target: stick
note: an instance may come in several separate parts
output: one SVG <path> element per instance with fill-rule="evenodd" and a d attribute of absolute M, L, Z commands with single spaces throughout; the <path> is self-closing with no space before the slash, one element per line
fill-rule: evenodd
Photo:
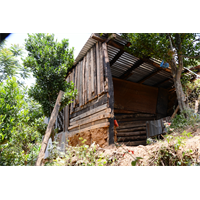
<path fill-rule="evenodd" d="M 172 120 L 174 118 L 179 109 L 179 105 L 178 105 L 171 118 Z"/>
<path fill-rule="evenodd" d="M 36 162 L 36 166 L 40 166 L 42 165 L 42 161 L 43 161 L 46 149 L 48 142 L 49 139 L 55 122 L 60 108 L 61 102 L 62 97 L 64 93 L 63 91 L 60 91 L 57 98 L 53 111 L 52 111 L 50 120 L 45 133 L 42 143 L 40 151 L 38 155 L 37 161 Z"/>

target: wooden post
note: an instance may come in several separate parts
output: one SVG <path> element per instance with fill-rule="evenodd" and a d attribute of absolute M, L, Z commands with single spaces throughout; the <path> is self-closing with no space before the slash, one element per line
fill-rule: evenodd
<path fill-rule="evenodd" d="M 179 105 L 178 105 L 171 118 L 172 120 L 174 118 L 179 109 Z"/>
<path fill-rule="evenodd" d="M 61 101 L 62 97 L 64 93 L 63 91 L 60 91 L 57 98 L 54 108 L 51 114 L 50 120 L 47 127 L 42 143 L 40 151 L 38 155 L 37 161 L 36 162 L 36 166 L 40 166 L 42 165 L 42 161 L 43 161 L 46 149 L 48 142 L 49 139 L 55 122 L 58 115 L 59 109 L 60 109 Z"/>
<path fill-rule="evenodd" d="M 114 90 L 112 77 L 110 65 L 109 60 L 107 49 L 107 44 L 105 43 L 102 44 L 103 54 L 103 61 L 105 72 L 106 82 L 107 80 L 108 86 L 108 105 L 111 110 L 111 117 L 109 119 L 110 124 L 109 129 L 109 145 L 114 143 Z"/>

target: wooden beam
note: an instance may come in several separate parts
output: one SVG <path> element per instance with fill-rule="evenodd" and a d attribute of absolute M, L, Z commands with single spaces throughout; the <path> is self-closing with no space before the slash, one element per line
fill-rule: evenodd
<path fill-rule="evenodd" d="M 120 137 L 130 136 L 134 136 L 145 135 L 146 137 L 146 131 L 137 131 L 135 132 L 117 132 L 117 136 Z"/>
<path fill-rule="evenodd" d="M 121 75 L 120 78 L 121 79 L 127 79 L 132 75 L 132 71 L 137 68 L 142 64 L 144 63 L 144 61 L 140 59 L 141 60 L 136 61 L 128 70 L 124 72 L 125 73 Z"/>
<path fill-rule="evenodd" d="M 58 115 L 59 110 L 60 108 L 62 96 L 64 95 L 64 92 L 62 91 L 60 91 L 57 98 L 54 108 L 51 114 L 50 120 L 47 127 L 42 143 L 40 151 L 37 158 L 36 165 L 37 166 L 41 166 L 42 164 L 42 160 L 43 162 L 44 157 L 48 142 L 49 139 L 55 122 Z"/>
<path fill-rule="evenodd" d="M 136 83 L 141 83 L 142 84 L 143 83 L 148 79 L 154 76 L 160 72 L 161 70 L 162 69 L 157 69 L 156 71 L 151 73 L 143 78 L 139 81 Z"/>
<path fill-rule="evenodd" d="M 115 35 L 114 33 L 110 35 L 105 42 L 106 43 L 107 43 L 111 40 L 116 38 L 116 33 Z"/>
<path fill-rule="evenodd" d="M 71 130 L 77 127 L 81 126 L 85 124 L 87 124 L 91 122 L 97 121 L 103 119 L 109 118 L 110 117 L 110 113 L 105 113 L 95 116 L 91 116 L 78 121 L 78 122 L 73 123 L 73 125 L 69 126 L 68 129 Z"/>
<path fill-rule="evenodd" d="M 124 52 L 124 50 L 120 50 L 110 62 L 110 67 L 115 63 Z"/>
<path fill-rule="evenodd" d="M 70 121 L 70 126 L 72 126 L 76 124 L 79 124 L 81 121 L 81 123 L 85 121 L 84 120 L 92 119 L 97 117 L 101 115 L 109 114 L 110 112 L 110 108 L 107 108 L 101 111 L 90 115 L 81 119 L 71 122 Z"/>
<path fill-rule="evenodd" d="M 120 137 L 118 138 L 118 142 L 124 142 L 134 140 L 145 140 L 146 139 L 146 135 L 139 135 L 137 136 L 129 136 L 125 137 L 127 136 L 123 137 Z"/>
<path fill-rule="evenodd" d="M 99 112 L 107 108 L 107 104 L 105 104 L 103 105 L 98 107 L 94 109 L 88 111 L 82 114 L 78 115 L 78 116 L 71 119 L 70 122 L 70 123 L 78 120 L 91 115 L 95 113 Z"/>
<path fill-rule="evenodd" d="M 107 44 L 105 43 L 102 44 L 103 52 L 103 62 L 105 73 L 105 77 L 108 84 L 108 94 L 107 92 L 108 98 L 108 106 L 111 110 L 111 117 L 109 119 L 110 126 L 109 127 L 109 145 L 112 144 L 114 144 L 114 90 L 112 77 L 110 65 L 109 60 L 107 48 Z"/>

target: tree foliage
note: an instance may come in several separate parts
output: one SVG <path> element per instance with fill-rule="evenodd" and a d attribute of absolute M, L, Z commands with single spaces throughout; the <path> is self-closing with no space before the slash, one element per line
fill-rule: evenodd
<path fill-rule="evenodd" d="M 26 39 L 25 47 L 28 52 L 28 56 L 24 61 L 24 66 L 32 68 L 33 75 L 36 79 L 36 85 L 30 88 L 29 95 L 35 100 L 41 104 L 45 115 L 50 116 L 52 110 L 55 104 L 58 94 L 60 90 L 64 91 L 65 93 L 63 101 L 63 105 L 70 103 L 71 99 L 75 97 L 76 93 L 74 90 L 73 83 L 67 83 L 65 79 L 68 71 L 68 69 L 72 67 L 74 61 L 73 54 L 73 49 L 68 48 L 69 44 L 67 39 L 63 39 L 61 42 L 57 42 L 57 40 L 54 40 L 54 34 L 51 35 L 47 34 L 38 33 L 32 35 L 28 34 L 28 39 Z"/>
<path fill-rule="evenodd" d="M 11 45 L 10 49 L 6 47 L 6 43 L 5 42 L 0 45 L 0 82 L 7 79 L 7 77 L 11 77 L 10 78 L 14 76 L 18 79 L 18 83 L 24 84 L 23 83 L 21 80 L 21 78 L 26 79 L 24 78 L 28 78 L 29 74 L 29 69 L 25 67 L 20 63 L 19 58 L 20 57 L 23 55 L 23 48 L 18 45 Z"/>
<path fill-rule="evenodd" d="M 11 78 L 13 79 L 8 78 L 5 82 L 0 83 L 0 165 L 27 165 L 31 161 L 37 158 L 35 155 L 39 150 L 40 145 L 37 143 L 41 141 L 42 134 L 44 133 L 46 126 L 44 123 L 44 115 L 42 114 L 40 106 L 33 102 L 27 97 L 25 99 L 25 94 L 23 90 L 19 86 L 17 82 L 15 77 Z"/>

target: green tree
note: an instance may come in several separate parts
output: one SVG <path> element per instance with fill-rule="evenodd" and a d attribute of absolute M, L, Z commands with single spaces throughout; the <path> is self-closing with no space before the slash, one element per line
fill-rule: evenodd
<path fill-rule="evenodd" d="M 7 77 L 11 77 L 10 78 L 14 76 L 18 79 L 18 83 L 23 84 L 23 83 L 21 80 L 22 77 L 24 79 L 29 77 L 29 69 L 23 66 L 20 62 L 20 57 L 24 56 L 23 55 L 23 48 L 18 45 L 15 44 L 13 45 L 9 48 L 6 47 L 6 42 L 0 44 L 0 82 L 7 79 Z"/>
<path fill-rule="evenodd" d="M 181 82 L 181 76 L 183 68 L 197 65 L 200 58 L 200 35 L 195 33 L 148 33 L 149 34 L 143 33 L 126 33 L 121 36 L 131 42 L 131 46 L 127 48 L 128 51 L 141 58 L 146 57 L 153 57 L 157 59 L 163 60 L 169 63 L 171 67 L 174 83 L 176 90 L 177 97 L 181 112 L 186 109 L 187 109 L 187 105 Z"/>
<path fill-rule="evenodd" d="M 27 96 L 25 99 L 25 92 L 19 86 L 17 82 L 15 76 L 11 79 L 9 78 L 0 84 L 0 165 L 27 165 L 35 159 L 39 151 L 42 134 L 44 133 L 46 126 L 44 123 L 44 117 L 41 113 L 37 114 L 41 108 L 37 105 L 29 100 Z"/>
<path fill-rule="evenodd" d="M 41 104 L 45 115 L 48 117 L 51 113 L 55 104 L 58 94 L 60 90 L 64 91 L 65 93 L 63 100 L 63 106 L 71 102 L 71 99 L 75 97 L 76 93 L 74 90 L 73 83 L 68 83 L 65 81 L 68 69 L 72 67 L 74 61 L 73 54 L 73 49 L 68 48 L 69 44 L 67 39 L 63 39 L 60 43 L 54 40 L 54 34 L 51 35 L 47 34 L 37 33 L 32 35 L 28 34 L 28 39 L 26 39 L 25 48 L 28 52 L 28 56 L 23 62 L 25 67 L 32 69 L 33 75 L 36 79 L 36 84 L 30 88 L 29 95 L 35 100 Z"/>

